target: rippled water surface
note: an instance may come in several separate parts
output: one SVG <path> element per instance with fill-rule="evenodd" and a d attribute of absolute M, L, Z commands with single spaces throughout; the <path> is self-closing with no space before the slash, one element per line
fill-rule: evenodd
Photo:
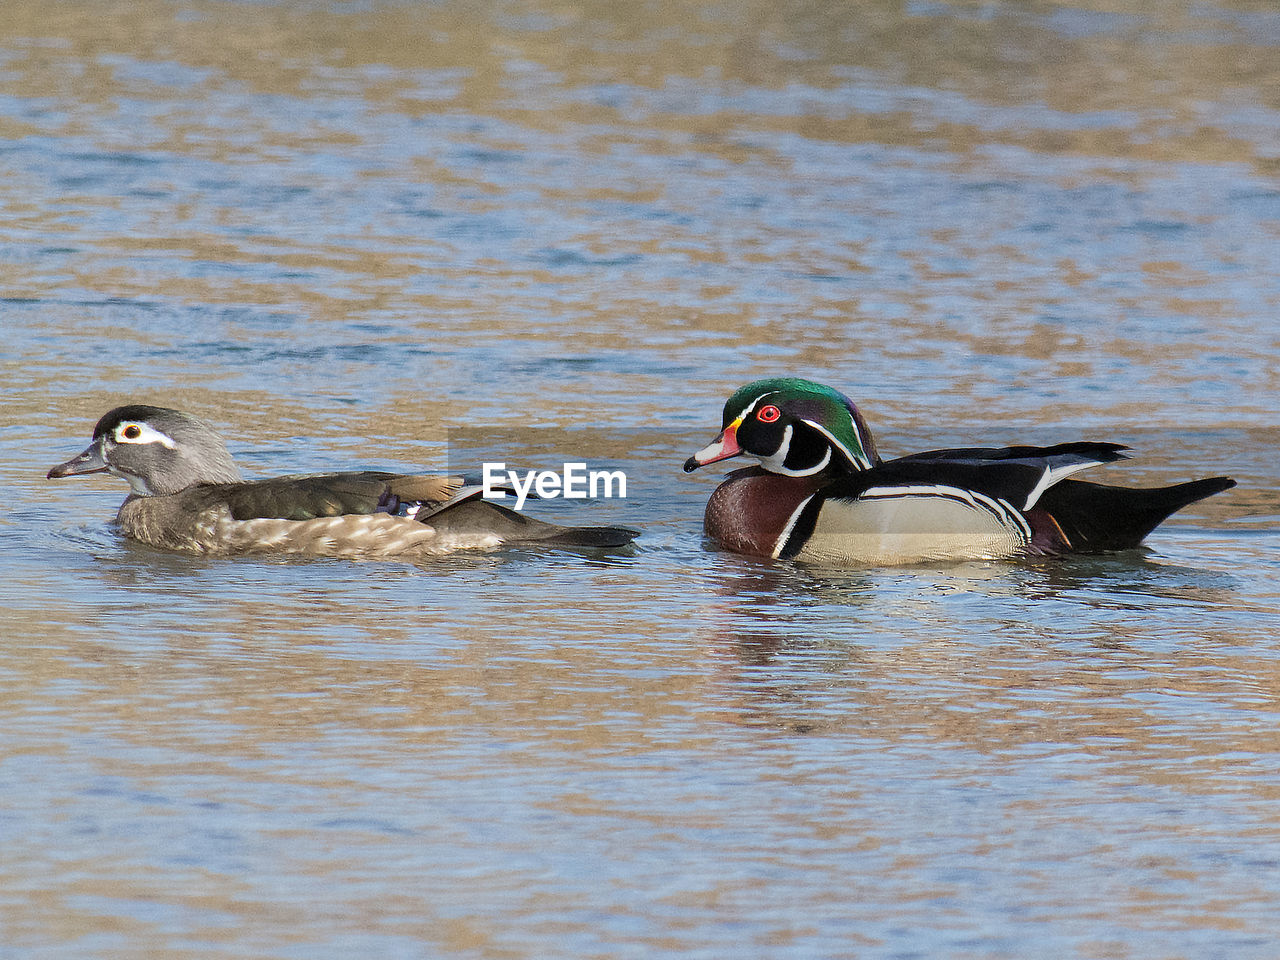
<path fill-rule="evenodd" d="M 7 393 L 0 447 L 9 505 L 0 517 L 0 958 L 24 958 L 1274 957 L 1280 929 L 1280 574 L 1276 459 L 1280 291 L 1280 14 L 1271 3 L 920 3 L 290 2 L 7 0 L 0 27 L 0 361 Z M 1135 553 L 1047 562 L 838 572 L 754 561 L 707 549 L 699 522 L 716 470 L 683 476 L 679 464 L 715 434 L 724 397 L 749 378 L 786 373 L 831 382 L 859 400 L 886 455 L 954 444 L 1116 439 L 1137 456 L 1097 476 L 1147 485 L 1230 472 L 1241 486 L 1182 513 Z M 477 468 L 495 449 L 514 466 L 547 468 L 571 458 L 627 471 L 627 499 L 540 502 L 539 516 L 642 527 L 636 547 L 607 553 L 505 551 L 428 564 L 211 560 L 165 554 L 122 541 L 110 521 L 126 487 L 106 477 L 48 483 L 43 472 L 82 448 L 98 415 L 129 399 L 179 406 L 217 422 L 250 475 L 357 466 Z"/>

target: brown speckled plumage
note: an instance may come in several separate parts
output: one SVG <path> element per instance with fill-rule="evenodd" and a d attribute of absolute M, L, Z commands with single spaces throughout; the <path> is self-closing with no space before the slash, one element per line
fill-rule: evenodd
<path fill-rule="evenodd" d="M 165 497 L 130 497 L 120 509 L 117 519 L 123 533 L 131 538 L 164 549 L 211 554 L 293 554 L 336 557 L 384 558 L 405 555 L 435 556 L 458 549 L 492 547 L 502 542 L 498 536 L 449 537 L 433 526 L 408 518 L 383 513 L 349 514 L 300 520 L 270 517 L 237 520 L 226 503 L 203 504 L 193 511 L 188 497 L 178 494 Z"/>
<path fill-rule="evenodd" d="M 460 550 L 489 548 L 508 543 L 607 547 L 628 544 L 637 532 L 619 527 L 565 527 L 538 521 L 480 498 L 480 488 L 464 486 L 462 478 L 365 471 L 290 476 L 254 481 L 241 480 L 220 436 L 205 422 L 168 408 L 132 405 L 115 409 L 98 422 L 91 445 L 78 456 L 49 470 L 49 478 L 108 471 L 129 481 L 133 491 L 118 511 L 117 522 L 125 536 L 164 549 L 210 554 L 273 554 L 342 557 L 419 559 Z"/>

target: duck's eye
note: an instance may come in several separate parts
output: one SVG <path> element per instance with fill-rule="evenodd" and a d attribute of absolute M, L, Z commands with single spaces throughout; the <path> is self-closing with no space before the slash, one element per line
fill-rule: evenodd
<path fill-rule="evenodd" d="M 780 416 L 779 408 L 773 405 L 766 405 L 756 412 L 756 416 L 759 421 L 766 423 L 772 423 L 778 420 Z"/>
<path fill-rule="evenodd" d="M 144 422 L 126 422 L 116 426 L 112 436 L 115 442 L 142 445 L 158 444 L 166 449 L 173 450 L 176 446 L 174 440 L 162 432 Z"/>

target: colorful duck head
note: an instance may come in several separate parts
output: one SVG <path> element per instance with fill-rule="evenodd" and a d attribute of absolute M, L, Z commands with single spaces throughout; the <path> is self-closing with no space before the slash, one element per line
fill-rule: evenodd
<path fill-rule="evenodd" d="M 738 389 L 725 404 L 722 430 L 715 440 L 686 461 L 685 472 L 742 454 L 755 457 L 767 472 L 794 477 L 811 476 L 827 470 L 837 474 L 865 471 L 880 462 L 870 430 L 857 407 L 846 395 L 830 387 L 800 378 L 770 378 L 752 382 Z"/>

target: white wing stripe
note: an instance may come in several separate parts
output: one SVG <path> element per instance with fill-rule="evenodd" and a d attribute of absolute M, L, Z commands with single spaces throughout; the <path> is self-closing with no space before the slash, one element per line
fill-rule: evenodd
<path fill-rule="evenodd" d="M 1051 465 L 1047 467 L 1036 485 L 1029 494 L 1022 508 L 1024 511 L 1031 509 L 1047 489 L 1070 475 L 1093 466 L 1099 465 L 1099 461 L 1090 459 L 1083 462 L 1072 463 L 1057 467 Z"/>
<path fill-rule="evenodd" d="M 1032 535 L 1029 525 L 1021 513 L 1003 499 L 989 497 L 975 491 L 943 485 L 904 485 L 889 487 L 872 487 L 863 492 L 857 499 L 881 499 L 906 498 L 915 496 L 942 497 L 966 503 L 976 509 L 985 509 L 1006 525 L 1016 527 L 1029 541 Z"/>

